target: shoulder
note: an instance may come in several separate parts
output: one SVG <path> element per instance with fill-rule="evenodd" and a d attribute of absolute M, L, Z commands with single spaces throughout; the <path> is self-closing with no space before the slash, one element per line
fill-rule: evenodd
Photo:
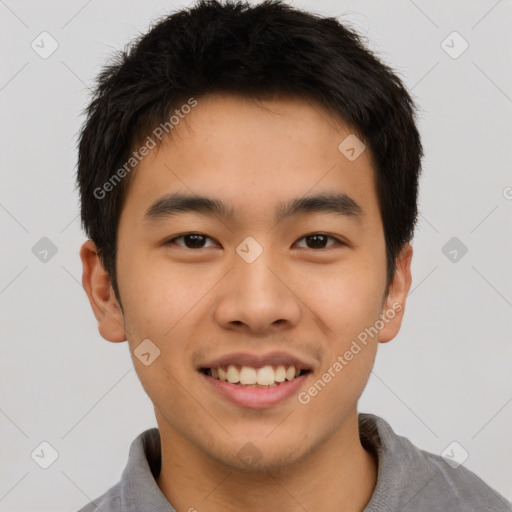
<path fill-rule="evenodd" d="M 119 481 L 102 495 L 88 503 L 77 512 L 111 512 L 153 510 L 166 510 L 173 511 L 155 481 L 155 476 L 160 470 L 161 459 L 160 444 L 160 436 L 157 428 L 151 428 L 138 435 L 131 444 L 127 463 Z"/>
<path fill-rule="evenodd" d="M 418 448 L 405 437 L 396 434 L 388 423 L 380 417 L 369 414 L 360 414 L 359 420 L 361 441 L 365 447 L 374 450 L 378 459 L 378 471 L 377 484 L 366 511 L 371 512 L 379 510 L 399 510 L 403 512 L 440 511 L 461 512 L 512 512 L 512 505 L 474 473 L 461 465 L 449 464 L 443 457 Z"/>
<path fill-rule="evenodd" d="M 418 507 L 428 507 L 434 504 L 440 509 L 469 512 L 493 511 L 498 512 L 512 512 L 512 506 L 507 500 L 470 470 L 460 465 L 452 468 L 443 457 L 417 448 L 411 444 L 418 453 L 417 465 L 413 466 L 414 474 L 423 474 L 427 479 L 425 483 L 426 493 L 419 493 L 415 501 Z"/>
<path fill-rule="evenodd" d="M 76 512 L 122 512 L 120 490 L 120 485 L 117 484 L 97 498 L 87 504 Z"/>

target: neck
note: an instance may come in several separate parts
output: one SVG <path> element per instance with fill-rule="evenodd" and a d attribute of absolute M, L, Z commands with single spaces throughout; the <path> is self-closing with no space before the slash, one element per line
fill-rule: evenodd
<path fill-rule="evenodd" d="M 364 449 L 360 442 L 357 415 L 355 411 L 337 432 L 326 441 L 294 464 L 276 470 L 264 472 L 241 471 L 218 462 L 194 447 L 182 436 L 168 425 L 158 421 L 162 445 L 162 467 L 156 482 L 166 498 L 178 511 L 207 509 L 211 512 L 228 512 L 242 510 L 249 512 L 274 509 L 286 512 L 313 510 L 353 512 L 362 511 L 370 499 L 377 481 L 377 461 L 374 455 Z"/>

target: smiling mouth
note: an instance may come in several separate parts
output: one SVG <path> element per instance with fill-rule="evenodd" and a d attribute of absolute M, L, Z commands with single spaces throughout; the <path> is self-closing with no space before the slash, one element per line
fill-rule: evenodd
<path fill-rule="evenodd" d="M 310 370 L 298 369 L 294 366 L 276 365 L 277 366 L 268 365 L 258 368 L 231 364 L 226 366 L 220 366 L 216 368 L 202 368 L 200 371 L 205 375 L 217 380 L 226 382 L 243 387 L 273 387 L 295 379 L 310 372 Z"/>

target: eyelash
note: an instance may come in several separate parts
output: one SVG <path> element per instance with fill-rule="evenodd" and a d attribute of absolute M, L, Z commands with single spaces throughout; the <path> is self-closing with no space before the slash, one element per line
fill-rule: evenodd
<path fill-rule="evenodd" d="M 209 247 L 201 247 L 196 249 L 183 246 L 174 243 L 177 240 L 183 238 L 187 236 L 195 235 L 207 238 L 208 239 L 213 240 L 213 238 L 198 232 L 191 232 L 172 238 L 165 242 L 165 245 L 177 245 L 182 248 L 194 251 L 199 251 L 203 249 L 207 249 Z M 326 233 L 317 232 L 305 235 L 298 240 L 300 240 L 319 235 L 323 236 L 335 241 L 335 244 L 324 248 L 316 249 L 311 249 L 309 250 L 318 251 L 325 250 L 337 246 L 342 246 L 347 245 L 346 243 L 333 236 L 325 234 Z M 300 249 L 310 249 L 306 247 Z"/>

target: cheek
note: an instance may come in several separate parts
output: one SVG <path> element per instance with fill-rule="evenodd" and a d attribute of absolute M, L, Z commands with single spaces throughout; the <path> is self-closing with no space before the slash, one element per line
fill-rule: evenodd
<path fill-rule="evenodd" d="M 159 339 L 166 339 L 172 335 L 174 327 L 191 311 L 201 298 L 212 285 L 207 278 L 201 279 L 196 271 L 194 277 L 182 271 L 179 265 L 174 265 L 164 258 L 151 258 L 141 255 L 119 266 L 119 276 L 120 290 L 123 301 L 125 317 L 132 328 L 131 333 L 135 332 L 140 336 Z"/>
<path fill-rule="evenodd" d="M 333 361 L 328 362 L 316 379 L 310 381 L 309 386 L 298 395 L 299 407 L 303 409 L 307 416 L 313 418 L 323 418 L 327 419 L 322 424 L 318 423 L 315 428 L 321 430 L 329 430 L 333 432 L 345 421 L 347 413 L 357 409 L 357 404 L 366 386 L 372 369 L 376 353 L 376 344 L 369 345 L 361 346 L 358 354 L 353 354 L 350 361 L 346 356 L 346 351 L 342 352 Z"/>
<path fill-rule="evenodd" d="M 330 270 L 322 277 L 321 273 L 314 276 L 310 273 L 303 284 L 302 291 L 307 298 L 306 302 L 327 328 L 325 350 L 320 374 L 306 391 L 304 401 L 310 401 L 307 406 L 311 408 L 312 415 L 329 409 L 335 417 L 337 411 L 341 414 L 355 406 L 366 385 L 374 363 L 378 344 L 378 331 L 374 328 L 381 312 L 381 301 L 385 285 L 384 265 L 377 265 L 374 260 L 365 261 L 362 256 L 347 266 L 339 266 L 338 271 Z M 341 417 L 336 418 L 341 421 Z"/>
<path fill-rule="evenodd" d="M 120 292 L 123 301 L 124 317 L 127 333 L 127 337 L 135 369 L 144 389 L 155 405 L 165 403 L 166 411 L 176 411 L 180 409 L 181 384 L 187 382 L 187 369 L 183 363 L 186 358 L 185 338 L 182 334 L 187 321 L 186 313 L 198 299 L 182 277 L 158 266 L 145 262 L 139 262 L 134 257 L 133 262 L 119 267 Z M 149 351 L 150 355 L 145 362 L 141 354 Z M 150 361 L 149 366 L 144 363 Z"/>
<path fill-rule="evenodd" d="M 304 302 L 327 327 L 327 333 L 334 343 L 343 345 L 349 339 L 356 336 L 364 328 L 374 324 L 381 312 L 381 306 L 385 285 L 385 276 L 384 265 L 380 266 L 373 261 L 366 263 L 360 257 L 357 263 L 351 262 L 346 264 L 334 265 L 328 268 L 302 272 L 295 281 L 294 290 L 299 291 L 298 295 Z"/>
<path fill-rule="evenodd" d="M 309 285 L 308 292 L 315 312 L 328 327 L 326 348 L 321 370 L 299 399 L 299 403 L 309 408 L 308 413 L 312 416 L 325 415 L 325 411 L 330 411 L 330 426 L 336 425 L 344 420 L 343 415 L 355 407 L 366 385 L 374 363 L 378 344 L 378 331 L 375 327 L 381 312 L 381 296 L 384 290 L 384 284 L 381 274 L 366 268 L 356 272 L 353 268 L 351 272 L 329 281 L 329 293 L 318 283 Z"/>

